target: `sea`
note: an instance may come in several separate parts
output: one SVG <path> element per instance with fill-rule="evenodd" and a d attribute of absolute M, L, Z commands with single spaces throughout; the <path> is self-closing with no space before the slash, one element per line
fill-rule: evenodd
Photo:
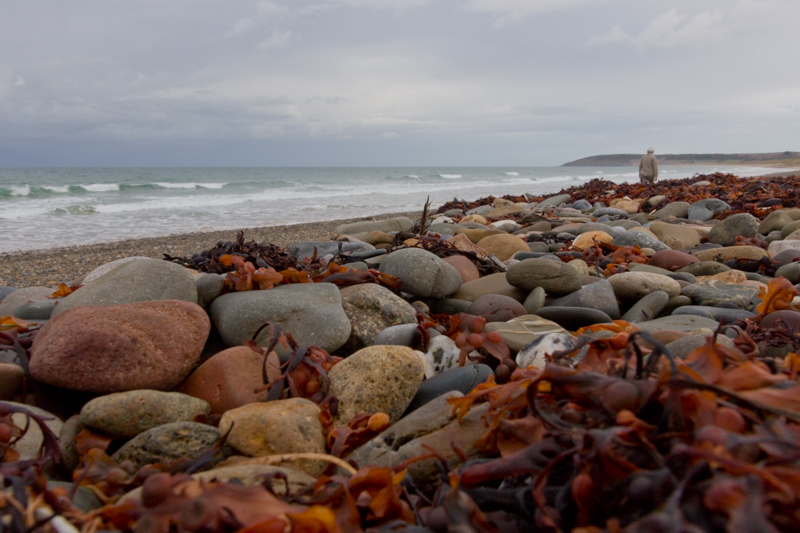
<path fill-rule="evenodd" d="M 637 167 L 425 167 L 287 168 L 265 167 L 261 168 L 0 168 L 0 253 L 61 247 L 185 233 L 296 224 L 421 210 L 428 196 L 434 208 L 454 199 L 471 201 L 488 196 L 555 193 L 562 189 L 600 178 L 618 183 L 638 181 Z M 676 179 L 719 171 L 744 176 L 766 175 L 776 169 L 752 167 L 662 166 L 659 179 Z"/>

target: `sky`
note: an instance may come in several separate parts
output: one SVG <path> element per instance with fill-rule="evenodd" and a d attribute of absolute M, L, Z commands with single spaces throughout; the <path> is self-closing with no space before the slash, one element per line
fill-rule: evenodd
<path fill-rule="evenodd" d="M 213 0 L 0 0 L 0 167 L 45 166 L 553 166 L 585 156 L 613 153 L 642 153 L 651 145 L 657 153 L 772 152 L 800 149 L 800 81 L 796 35 L 800 4 L 797 0 Z"/>

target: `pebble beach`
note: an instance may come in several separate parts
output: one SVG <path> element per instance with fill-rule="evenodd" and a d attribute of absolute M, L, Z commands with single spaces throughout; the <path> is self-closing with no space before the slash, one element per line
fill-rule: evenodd
<path fill-rule="evenodd" d="M 790 531 L 800 526 L 800 455 L 800 296 L 800 175 L 785 173 L 749 179 L 718 173 L 645 185 L 596 180 L 543 197 L 524 194 L 451 202 L 419 211 L 317 223 L 247 229 L 241 242 L 228 230 L 0 255 L 0 440 L 3 476 L 38 481 L 13 494 L 20 505 L 2 508 L 4 521 L 26 525 L 44 516 L 56 531 L 533 531 L 661 531 L 656 524 L 680 524 L 684 531 Z"/>

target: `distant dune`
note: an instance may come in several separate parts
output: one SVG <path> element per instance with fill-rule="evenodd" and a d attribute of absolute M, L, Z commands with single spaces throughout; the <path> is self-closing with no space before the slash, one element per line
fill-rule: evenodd
<path fill-rule="evenodd" d="M 800 167 L 800 152 L 788 152 L 762 153 L 707 154 L 655 154 L 660 165 L 747 165 L 782 168 L 787 167 Z M 563 164 L 564 167 L 573 166 L 638 166 L 640 159 L 645 154 L 611 154 L 609 155 L 600 155 L 583 158 Z"/>

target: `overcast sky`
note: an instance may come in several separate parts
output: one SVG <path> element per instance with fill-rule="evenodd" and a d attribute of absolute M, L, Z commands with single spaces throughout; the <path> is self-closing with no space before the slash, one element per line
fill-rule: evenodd
<path fill-rule="evenodd" d="M 607 153 L 642 153 L 652 144 L 658 153 L 695 152 L 756 152 L 800 150 L 800 75 L 797 38 L 799 0 L 193 0 L 0 0 L 0 166 L 484 166 L 557 165 L 579 157 Z"/>

